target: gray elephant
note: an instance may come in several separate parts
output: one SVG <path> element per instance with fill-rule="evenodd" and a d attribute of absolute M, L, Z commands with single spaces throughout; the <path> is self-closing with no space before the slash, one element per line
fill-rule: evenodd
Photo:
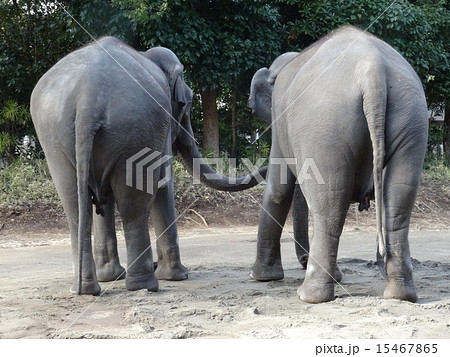
<path fill-rule="evenodd" d="M 378 265 L 387 278 L 384 297 L 415 301 L 417 297 L 413 281 L 408 236 L 411 213 L 419 183 L 427 143 L 428 121 L 427 105 L 421 82 L 412 68 L 398 52 L 374 36 L 350 26 L 346 26 L 336 30 L 299 53 L 288 53 L 277 58 L 271 67 L 258 70 L 252 80 L 249 105 L 257 115 L 272 125 L 272 144 L 267 181 L 259 223 L 256 260 L 250 275 L 257 280 L 283 279 L 280 251 L 280 230 L 274 220 L 283 224 L 293 192 L 297 181 L 305 198 L 313 219 L 313 234 L 305 279 L 297 292 L 300 299 L 314 304 L 334 299 L 334 278 L 339 275 L 336 263 L 339 240 L 350 203 L 359 201 L 361 210 L 367 208 L 374 194 L 377 219 Z M 283 158 L 290 169 L 284 174 L 274 162 Z M 305 162 L 313 164 L 304 169 Z"/>
<path fill-rule="evenodd" d="M 193 91 L 183 81 L 183 67 L 174 53 L 164 47 L 153 48 L 144 53 L 136 51 L 117 39 L 105 37 L 66 56 L 50 69 L 38 82 L 31 96 L 31 113 L 36 131 L 46 156 L 50 171 L 69 222 L 74 260 L 75 280 L 71 290 L 78 294 L 97 294 L 101 291 L 98 281 L 112 281 L 124 275 L 124 271 L 119 262 L 114 221 L 114 208 L 116 202 L 122 220 L 126 243 L 128 266 L 126 274 L 126 287 L 130 290 L 147 289 L 154 292 L 159 288 L 157 279 L 180 280 L 187 278 L 187 271 L 180 261 L 173 192 L 173 180 L 167 178 L 172 166 L 166 155 L 178 154 L 189 171 L 194 174 L 194 160 L 196 160 L 198 179 L 216 189 L 232 191 L 253 187 L 261 177 L 251 174 L 233 181 L 217 173 L 204 162 L 196 146 L 189 117 Z M 143 150 L 161 163 L 152 170 L 143 170 L 142 177 L 130 177 L 129 166 L 127 171 L 127 162 Z M 147 225 L 151 213 L 157 238 L 158 265 L 155 272 Z M 139 179 L 146 183 L 146 193 L 135 188 Z M 92 253 L 91 233 L 92 219 L 94 223 L 95 248 Z M 265 176 L 264 168 L 257 173 Z M 97 214 L 92 213 L 95 204 Z"/>

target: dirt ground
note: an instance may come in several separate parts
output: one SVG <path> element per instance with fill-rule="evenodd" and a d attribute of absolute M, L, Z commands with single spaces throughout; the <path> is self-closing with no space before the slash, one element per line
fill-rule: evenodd
<path fill-rule="evenodd" d="M 101 283 L 103 294 L 98 297 L 70 295 L 69 290 L 72 279 L 72 262 L 66 222 L 61 208 L 56 205 L 33 205 L 0 209 L 0 338 L 450 338 L 450 190 L 448 184 L 428 182 L 423 184 L 416 203 L 411 226 L 410 241 L 414 267 L 414 277 L 419 298 L 418 304 L 382 299 L 384 283 L 375 264 L 375 222 L 373 208 L 368 212 L 357 213 L 355 207 L 351 207 L 341 241 L 338 262 L 344 276 L 342 283 L 336 286 L 336 299 L 328 303 L 312 305 L 299 301 L 296 290 L 306 275 L 295 259 L 291 223 L 287 223 L 281 242 L 285 280 L 265 283 L 252 281 L 248 274 L 255 257 L 257 224 L 261 192 L 251 193 L 244 198 L 227 194 L 211 198 L 205 194 L 191 206 L 186 202 L 179 205 L 179 230 L 182 261 L 189 271 L 189 279 L 181 282 L 160 281 L 160 291 L 156 293 L 126 291 L 124 281 Z M 121 264 L 126 265 L 124 239 L 118 224 Z"/>

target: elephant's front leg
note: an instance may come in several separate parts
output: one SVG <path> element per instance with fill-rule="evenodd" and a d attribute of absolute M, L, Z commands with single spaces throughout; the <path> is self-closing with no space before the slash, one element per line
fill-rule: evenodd
<path fill-rule="evenodd" d="M 254 279 L 261 281 L 279 280 L 284 278 L 284 274 L 281 260 L 280 241 L 282 230 L 292 201 L 292 197 L 295 185 L 295 177 L 287 167 L 282 165 L 277 165 L 269 163 L 269 167 L 267 177 L 267 184 L 264 192 L 262 208 L 260 212 L 257 242 L 257 253 L 256 260 L 249 275 Z M 284 168 L 286 171 L 281 173 Z"/>
<path fill-rule="evenodd" d="M 156 235 L 156 243 L 158 259 L 158 263 L 155 273 L 157 279 L 178 281 L 183 280 L 188 278 L 188 271 L 182 264 L 180 258 L 176 220 L 173 186 L 173 178 L 163 186 L 159 188 L 156 194 L 155 200 L 151 209 L 151 215 Z M 172 165 L 171 160 L 166 162 L 170 171 Z M 166 172 L 164 166 L 161 172 Z"/>
<path fill-rule="evenodd" d="M 103 282 L 116 280 L 125 278 L 125 269 L 120 265 L 117 248 L 117 238 L 115 229 L 114 208 L 116 203 L 112 194 L 106 198 L 106 203 L 104 206 L 104 216 L 96 214 L 94 216 L 94 257 L 98 281 Z"/>

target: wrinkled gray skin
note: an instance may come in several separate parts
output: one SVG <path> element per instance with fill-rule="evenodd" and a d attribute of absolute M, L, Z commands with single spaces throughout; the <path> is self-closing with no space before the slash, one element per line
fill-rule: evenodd
<path fill-rule="evenodd" d="M 299 185 L 295 185 L 292 197 L 292 208 L 294 239 L 294 244 L 297 258 L 302 267 L 306 269 L 308 260 L 309 250 L 309 235 L 308 228 L 309 210 L 304 196 Z M 268 72 L 266 69 L 262 69 L 268 82 L 272 86 L 276 78 L 285 65 L 298 56 L 299 52 L 288 52 L 278 57 L 271 65 Z M 260 111 L 259 115 L 268 126 L 272 123 L 270 109 L 265 103 L 256 104 L 256 101 L 265 99 L 263 98 L 271 95 L 272 88 L 263 83 L 265 85 L 259 88 L 262 91 L 269 90 L 271 94 L 266 94 L 255 97 L 253 94 L 249 102 L 249 106 L 255 111 L 256 105 Z M 283 226 L 285 222 L 285 214 L 283 214 L 280 222 L 273 217 L 260 217 L 268 220 L 272 220 L 271 229 L 266 235 L 281 236 Z M 292 194 L 288 192 L 286 200 L 280 206 L 282 212 L 289 209 L 290 200 L 289 197 Z M 342 274 L 337 266 L 334 275 L 334 279 L 339 282 L 342 278 Z M 284 276 L 283 272 L 281 278 Z"/>
<path fill-rule="evenodd" d="M 408 240 L 410 217 L 418 186 L 427 143 L 428 117 L 426 101 L 420 80 L 409 64 L 391 47 L 375 37 L 350 26 L 346 26 L 335 31 L 298 54 L 287 54 L 278 58 L 270 69 L 262 68 L 253 76 L 249 105 L 267 123 L 273 122 L 271 156 L 259 225 L 256 261 L 250 274 L 253 278 L 264 281 L 284 278 L 280 250 L 280 229 L 271 217 L 284 224 L 297 178 L 313 218 L 313 234 L 305 279 L 297 292 L 301 300 L 312 303 L 326 302 L 334 299 L 334 276 L 338 276 L 336 261 L 339 240 L 350 203 L 359 201 L 361 209 L 366 209 L 374 192 L 377 217 L 378 263 L 387 280 L 384 297 L 415 301 L 417 297 L 412 276 L 412 268 Z M 296 158 L 299 165 L 290 168 L 286 185 L 280 184 L 280 170 L 272 164 L 274 158 Z M 323 179 L 323 184 L 309 170 L 310 180 L 298 171 L 307 158 L 313 159 Z"/>
<path fill-rule="evenodd" d="M 69 222 L 74 260 L 75 279 L 71 291 L 78 294 L 97 294 L 101 291 L 98 281 L 112 281 L 125 275 L 117 254 L 117 242 L 114 224 L 114 207 L 116 202 L 121 216 L 126 242 L 128 266 L 126 274 L 126 287 L 130 290 L 147 289 L 154 292 L 159 288 L 157 279 L 178 280 L 186 279 L 188 274 L 180 259 L 173 193 L 173 179 L 158 189 L 156 184 L 172 166 L 171 159 L 153 173 L 152 195 L 126 185 L 126 160 L 145 148 L 167 155 L 179 154 L 188 171 L 193 172 L 193 158 L 201 159 L 193 137 L 189 115 L 193 92 L 183 81 L 183 67 L 176 56 L 166 48 L 153 48 L 144 53 L 138 52 L 113 37 L 105 37 L 64 57 L 42 77 L 34 89 L 31 99 L 31 113 L 38 136 L 44 150 L 50 170 Z M 233 185 L 228 178 L 218 174 L 207 165 L 201 165 L 200 180 L 216 189 L 231 191 L 249 188 L 258 183 L 253 175 L 237 179 Z M 158 266 L 155 272 L 147 223 L 150 213 L 157 237 Z M 94 222 L 95 247 L 92 253 L 91 236 L 92 218 Z M 93 203 L 98 214 L 92 214 Z M 216 174 L 213 180 L 208 174 Z M 264 169 L 259 172 L 265 176 Z"/>
<path fill-rule="evenodd" d="M 299 186 L 300 185 L 295 185 L 292 201 L 293 230 L 294 232 L 294 244 L 297 258 L 303 268 L 307 268 L 308 257 L 309 253 L 309 239 L 308 224 L 309 212 L 307 204 L 304 196 Z M 281 229 L 277 223 L 276 227 L 277 226 Z M 280 235 L 282 233 L 280 230 Z M 275 232 L 270 233 L 274 234 Z"/>

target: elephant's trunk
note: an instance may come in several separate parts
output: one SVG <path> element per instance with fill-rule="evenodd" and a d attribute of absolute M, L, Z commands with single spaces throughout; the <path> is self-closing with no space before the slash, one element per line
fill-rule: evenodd
<path fill-rule="evenodd" d="M 183 137 L 176 142 L 178 154 L 183 164 L 190 174 L 196 179 L 212 188 L 223 191 L 239 191 L 251 188 L 262 182 L 266 176 L 267 166 L 265 166 L 252 173 L 242 177 L 232 178 L 220 174 L 208 165 L 200 153 L 195 143 L 190 125 L 189 123 L 186 132 L 179 134 Z"/>

